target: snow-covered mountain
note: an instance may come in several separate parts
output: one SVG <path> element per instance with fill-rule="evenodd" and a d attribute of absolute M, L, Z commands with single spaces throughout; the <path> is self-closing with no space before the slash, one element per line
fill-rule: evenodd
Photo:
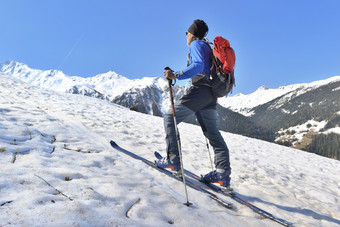
<path fill-rule="evenodd" d="M 267 88 L 266 86 L 262 86 L 252 93 L 247 95 L 242 94 L 238 94 L 234 96 L 218 100 L 221 105 L 236 112 L 240 113 L 246 116 L 251 116 L 254 114 L 253 109 L 258 106 L 262 105 L 271 101 L 281 96 L 289 94 L 290 97 L 295 97 L 303 94 L 309 91 L 314 90 L 322 86 L 332 83 L 340 81 L 340 76 L 336 76 L 323 80 L 322 80 L 309 83 L 295 84 L 287 86 L 282 86 L 278 88 L 274 89 Z M 289 102 L 289 98 L 281 101 L 283 102 Z M 278 104 L 277 108 L 281 107 Z"/>
<path fill-rule="evenodd" d="M 241 226 L 281 226 L 277 223 L 262 218 L 247 208 L 226 197 L 221 198 L 234 203 L 235 210 L 226 210 L 201 192 L 188 188 L 189 201 L 195 204 L 191 207 L 184 206 L 185 198 L 183 185 L 142 163 L 112 149 L 109 144 L 110 139 L 115 140 L 119 145 L 149 160 L 154 160 L 153 152 L 156 150 L 165 155 L 164 133 L 161 118 L 135 112 L 123 107 L 106 101 L 83 96 L 57 92 L 36 87 L 9 76 L 0 74 L 0 226 L 193 226 Z M 318 226 L 331 227 L 340 225 L 340 175 L 340 162 L 313 154 L 267 142 L 225 132 L 221 132 L 230 150 L 232 173 L 232 187 L 244 199 L 269 212 L 298 226 Z M 182 123 L 180 127 L 184 167 L 198 174 L 203 174 L 211 170 L 205 143 L 200 126 Z"/>
<path fill-rule="evenodd" d="M 326 149 L 329 157 L 340 159 L 340 98 L 340 77 L 333 77 L 326 80 L 318 81 L 308 84 L 304 84 L 293 90 L 264 104 L 251 109 L 252 113 L 251 120 L 266 128 L 270 128 L 275 133 L 276 141 L 298 148 L 306 149 L 309 151 L 324 154 Z M 333 132 L 337 135 L 332 135 Z"/>
<path fill-rule="evenodd" d="M 282 144 L 340 160 L 340 76 L 335 76 L 330 78 L 310 83 L 298 84 L 281 87 L 277 89 L 269 89 L 263 86 L 253 93 L 248 95 L 238 95 L 224 99 L 220 99 L 219 103 L 225 107 L 246 116 L 246 118 L 229 113 L 224 110 L 220 116 L 225 119 L 219 125 L 226 125 L 224 130 L 232 132 L 232 130 L 238 129 L 237 133 L 276 142 Z M 231 128 L 226 128 L 228 124 Z"/>
<path fill-rule="evenodd" d="M 112 71 L 92 77 L 86 78 L 65 75 L 62 71 L 54 70 L 45 70 L 31 69 L 25 64 L 13 61 L 6 61 L 0 65 L 0 72 L 9 75 L 26 82 L 39 87 L 49 89 L 56 91 L 84 95 L 108 100 L 118 104 L 136 109 L 140 112 L 156 115 L 160 116 L 167 109 L 169 102 L 168 92 L 166 92 L 168 84 L 163 78 L 153 78 L 147 77 L 140 79 L 131 80 Z M 183 94 L 184 88 L 177 85 L 174 89 L 174 93 L 176 97 Z"/>
<path fill-rule="evenodd" d="M 0 72 L 9 75 L 36 86 L 53 90 L 58 91 L 95 97 L 109 100 L 127 107 L 138 107 L 139 112 L 154 114 L 153 109 L 159 116 L 158 112 L 164 113 L 169 103 L 168 101 L 167 82 L 161 78 L 157 78 L 147 77 L 140 79 L 131 80 L 112 71 L 92 77 L 86 78 L 65 75 L 62 71 L 54 70 L 43 70 L 31 69 L 25 64 L 13 61 L 6 61 L 0 65 Z M 336 76 L 328 79 L 310 83 L 296 84 L 287 86 L 283 86 L 276 89 L 270 89 L 264 86 L 260 87 L 254 92 L 248 95 L 240 94 L 226 98 L 220 98 L 218 103 L 222 106 L 245 116 L 251 116 L 254 114 L 253 109 L 258 106 L 262 105 L 288 93 L 292 96 L 296 96 L 330 83 L 340 81 L 340 76 Z M 176 86 L 176 96 L 183 94 L 184 88 L 180 86 Z"/>

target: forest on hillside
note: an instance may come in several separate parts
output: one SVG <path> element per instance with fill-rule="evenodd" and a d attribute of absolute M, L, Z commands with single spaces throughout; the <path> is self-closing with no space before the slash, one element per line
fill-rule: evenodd
<path fill-rule="evenodd" d="M 305 149 L 306 151 L 320 155 L 338 160 L 340 160 L 340 135 L 339 135 L 335 133 L 331 133 L 329 134 L 323 134 L 315 135 L 311 144 L 308 145 Z"/>

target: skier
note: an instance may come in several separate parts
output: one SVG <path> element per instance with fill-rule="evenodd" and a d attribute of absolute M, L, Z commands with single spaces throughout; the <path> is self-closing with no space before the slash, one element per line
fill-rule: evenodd
<path fill-rule="evenodd" d="M 193 114 L 195 114 L 205 136 L 209 141 L 214 150 L 215 158 L 215 170 L 203 176 L 204 181 L 211 183 L 218 183 L 222 186 L 229 187 L 230 183 L 230 177 L 231 171 L 229 157 L 229 151 L 227 146 L 217 127 L 217 115 L 216 111 L 217 99 L 213 94 L 211 89 L 205 76 L 210 74 L 211 62 L 211 49 L 205 41 L 206 36 L 208 31 L 208 27 L 204 21 L 196 19 L 186 32 L 187 44 L 189 48 L 188 66 L 184 69 L 176 72 L 169 70 L 164 70 L 164 75 L 166 79 L 171 80 L 177 79 L 179 80 L 191 78 L 191 86 L 186 94 L 179 100 L 175 102 L 176 122 L 177 124 Z M 166 134 L 167 158 L 159 159 L 156 163 L 158 167 L 171 169 L 175 171 L 179 171 L 181 167 L 173 116 L 171 110 L 164 115 L 164 125 Z"/>

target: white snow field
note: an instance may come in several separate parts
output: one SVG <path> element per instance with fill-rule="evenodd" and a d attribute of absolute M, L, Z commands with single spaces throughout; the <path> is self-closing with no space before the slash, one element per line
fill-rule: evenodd
<path fill-rule="evenodd" d="M 56 92 L 35 87 L 0 73 L 0 226 L 196 226 L 281 226 L 271 220 L 263 219 L 248 208 L 235 202 L 227 197 L 220 196 L 235 205 L 235 210 L 227 210 L 201 192 L 188 188 L 189 200 L 194 204 L 191 208 L 183 205 L 186 201 L 183 184 L 147 166 L 143 163 L 111 148 L 109 141 L 114 140 L 122 147 L 150 160 L 154 160 L 153 151 L 159 151 L 165 156 L 165 144 L 162 118 L 130 111 L 126 108 L 101 100 L 82 96 Z M 294 226 L 340 226 L 340 162 L 305 152 L 254 139 L 228 133 L 222 132 L 230 150 L 232 170 L 232 187 L 243 198 L 278 217 L 294 223 Z M 189 170 L 198 174 L 204 174 L 211 170 L 208 153 L 200 127 L 188 124 L 180 124 L 179 129 L 181 133 L 184 167 Z"/>

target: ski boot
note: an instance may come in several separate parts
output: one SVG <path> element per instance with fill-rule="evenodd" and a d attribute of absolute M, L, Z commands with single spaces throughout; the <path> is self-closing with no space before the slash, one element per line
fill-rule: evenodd
<path fill-rule="evenodd" d="M 203 176 L 202 175 L 202 180 L 208 183 L 219 183 L 222 187 L 226 189 L 230 189 L 230 176 L 231 172 L 230 170 L 226 170 L 223 172 L 222 173 L 216 170 L 214 170 L 207 174 Z"/>
<path fill-rule="evenodd" d="M 173 174 L 179 177 L 180 177 L 181 173 L 181 166 L 179 161 L 177 162 L 173 162 L 166 158 L 167 157 L 162 157 L 158 152 L 154 152 L 155 155 L 158 160 L 156 162 L 155 160 L 155 165 L 160 168 L 167 169 L 169 169 L 175 172 Z"/>

